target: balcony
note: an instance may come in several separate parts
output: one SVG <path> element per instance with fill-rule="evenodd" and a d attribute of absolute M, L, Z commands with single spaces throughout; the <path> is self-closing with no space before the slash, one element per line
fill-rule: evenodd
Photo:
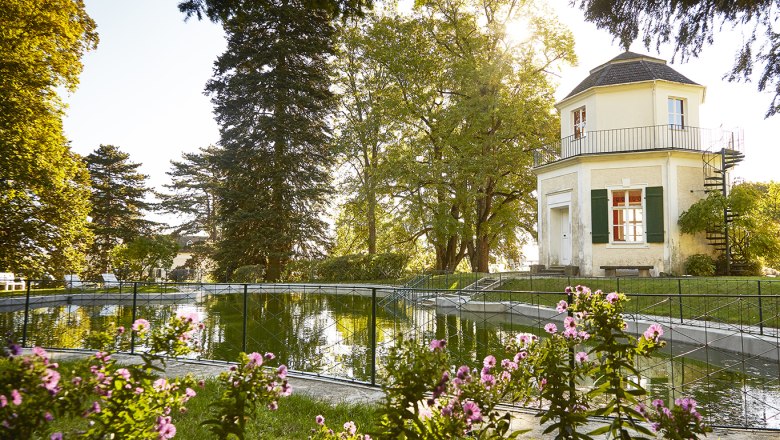
<path fill-rule="evenodd" d="M 738 131 L 730 131 L 719 129 L 707 129 L 688 126 L 684 127 L 669 125 L 650 126 L 593 131 L 588 131 L 578 137 L 573 135 L 534 151 L 534 167 L 538 167 L 575 156 L 616 153 L 663 150 L 714 151 L 724 148 L 740 151 L 742 143 L 742 134 Z"/>

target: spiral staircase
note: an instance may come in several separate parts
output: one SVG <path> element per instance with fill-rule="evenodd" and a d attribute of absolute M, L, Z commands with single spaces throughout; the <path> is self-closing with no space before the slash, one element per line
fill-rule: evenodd
<path fill-rule="evenodd" d="M 741 133 L 735 132 L 724 132 L 723 138 L 717 143 L 723 146 L 718 150 L 708 150 L 703 153 L 704 173 L 704 184 L 706 193 L 717 192 L 728 198 L 731 185 L 729 178 L 729 171 L 745 159 Z M 719 225 L 714 225 L 706 231 L 706 238 L 709 244 L 724 255 L 726 264 L 725 270 L 727 275 L 739 275 L 746 271 L 748 264 L 747 257 L 744 252 L 747 237 L 737 235 L 731 226 L 738 215 L 725 205 L 723 213 L 723 223 Z"/>

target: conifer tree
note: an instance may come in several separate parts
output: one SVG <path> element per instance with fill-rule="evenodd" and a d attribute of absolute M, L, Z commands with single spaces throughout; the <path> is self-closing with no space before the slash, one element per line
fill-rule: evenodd
<path fill-rule="evenodd" d="M 324 245 L 326 224 L 321 219 L 330 189 L 328 168 L 332 162 L 326 120 L 332 109 L 333 103 L 326 61 L 332 52 L 333 27 L 326 10 L 305 7 L 304 0 L 243 0 L 229 15 L 222 18 L 228 45 L 215 64 L 215 74 L 205 90 L 212 95 L 217 120 L 220 126 L 222 152 L 217 159 L 223 182 L 218 189 L 218 218 L 222 228 L 220 240 L 216 244 L 217 278 L 227 277 L 238 266 L 259 264 L 266 266 L 266 280 L 278 280 L 287 261 L 295 255 L 309 254 Z"/>
<path fill-rule="evenodd" d="M 85 11 L 83 2 L 75 0 L 2 0 L 0 6 L 0 147 L 0 271 L 11 271 L 27 277 L 37 277 L 45 273 L 60 277 L 65 273 L 80 271 L 90 238 L 87 222 L 89 210 L 89 181 L 85 166 L 79 157 L 70 151 L 63 133 L 61 120 L 64 107 L 57 94 L 58 87 L 74 91 L 82 68 L 81 57 L 85 52 L 94 48 L 98 40 L 94 22 Z"/>
<path fill-rule="evenodd" d="M 90 254 L 90 268 L 92 273 L 103 273 L 108 271 L 111 266 L 111 250 L 118 244 L 130 241 L 151 231 L 153 223 L 144 218 L 144 211 L 151 209 L 145 198 L 150 190 L 146 185 L 147 176 L 137 171 L 141 164 L 131 162 L 127 153 L 112 145 L 99 145 L 101 146 L 85 158 L 92 183 L 92 210 L 90 227 L 94 235 L 94 240 Z"/>

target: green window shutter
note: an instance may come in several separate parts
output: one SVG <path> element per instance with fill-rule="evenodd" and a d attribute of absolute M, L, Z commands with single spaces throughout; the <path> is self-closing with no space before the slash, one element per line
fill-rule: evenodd
<path fill-rule="evenodd" d="M 664 243 L 664 223 L 663 200 L 663 187 L 648 187 L 646 190 L 646 201 L 647 239 L 648 243 Z"/>
<path fill-rule="evenodd" d="M 608 194 L 606 189 L 596 189 L 591 191 L 591 210 L 592 220 L 591 224 L 592 228 L 592 243 L 609 243 L 609 216 Z"/>

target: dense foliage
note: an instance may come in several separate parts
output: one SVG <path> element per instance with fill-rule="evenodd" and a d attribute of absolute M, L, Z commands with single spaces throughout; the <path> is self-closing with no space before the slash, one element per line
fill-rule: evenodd
<path fill-rule="evenodd" d="M 178 250 L 178 245 L 171 237 L 162 235 L 155 235 L 150 237 L 139 237 L 116 246 L 110 253 L 115 275 L 120 279 L 133 280 L 145 280 L 151 278 L 151 270 L 158 268 L 166 269 L 171 267 Z"/>
<path fill-rule="evenodd" d="M 353 254 L 336 257 L 329 257 L 317 263 L 316 274 L 317 278 L 324 281 L 340 281 L 349 280 L 354 281 L 367 280 L 398 279 L 403 273 L 408 260 L 407 255 L 391 253 L 381 254 Z"/>
<path fill-rule="evenodd" d="M 704 254 L 695 254 L 688 257 L 685 261 L 684 269 L 686 274 L 696 276 L 711 276 L 715 275 L 716 267 L 716 262 L 711 256 Z"/>
<path fill-rule="evenodd" d="M 331 159 L 326 120 L 333 106 L 325 60 L 331 53 L 333 27 L 327 14 L 319 10 L 307 10 L 301 1 L 286 2 L 245 0 L 235 12 L 223 20 L 228 46 L 215 64 L 215 76 L 207 85 L 207 92 L 211 93 L 221 137 L 217 163 L 223 180 L 217 189 L 217 213 L 222 232 L 213 257 L 217 264 L 217 279 L 224 279 L 239 266 L 258 263 L 265 266 L 266 281 L 279 280 L 287 260 L 297 255 L 308 255 L 324 245 L 326 225 L 321 219 L 329 191 L 329 166 Z"/>
<path fill-rule="evenodd" d="M 89 265 L 91 274 L 107 273 L 114 267 L 111 251 L 119 244 L 126 243 L 151 232 L 152 223 L 144 218 L 145 212 L 151 208 L 145 199 L 150 190 L 146 185 L 147 176 L 137 171 L 141 164 L 130 161 L 129 155 L 113 145 L 101 145 L 85 158 L 92 183 L 92 194 L 90 198 L 93 206 L 90 226 L 95 238 L 90 251 Z"/>
<path fill-rule="evenodd" d="M 89 212 L 89 182 L 87 172 L 80 158 L 71 151 L 63 134 L 62 119 L 64 106 L 58 95 L 58 89 L 75 90 L 82 67 L 81 59 L 85 52 L 95 48 L 98 41 L 95 23 L 86 12 L 81 0 L 9 0 L 1 2 L 2 31 L 0 35 L 0 156 L 0 249 L 0 268 L 33 277 L 48 272 L 58 277 L 65 273 L 77 271 L 82 267 L 91 236 L 87 228 L 87 216 Z"/>
<path fill-rule="evenodd" d="M 725 214 L 731 219 L 728 228 L 732 259 L 746 267 L 754 275 L 759 274 L 762 264 L 772 267 L 780 267 L 780 221 L 778 221 L 777 209 L 780 192 L 780 184 L 773 182 L 767 183 L 744 183 L 734 186 L 727 197 L 719 193 L 710 193 L 708 197 L 697 202 L 680 215 L 678 222 L 683 233 L 692 234 L 705 232 L 720 233 L 725 231 Z"/>
<path fill-rule="evenodd" d="M 420 1 L 410 14 L 389 10 L 345 26 L 340 36 L 341 43 L 335 81 L 342 92 L 335 138 L 344 163 L 344 189 L 349 192 L 338 222 L 337 247 L 345 252 L 381 252 L 405 250 L 398 244 L 424 242 L 436 255 L 435 269 L 454 270 L 465 257 L 473 270 L 487 272 L 491 255 L 517 257 L 520 232 L 532 233 L 536 210 L 532 192 L 536 185 L 530 171 L 533 150 L 558 137 L 558 124 L 553 112 L 553 88 L 547 71 L 574 59 L 572 36 L 551 18 L 538 13 L 532 1 Z M 529 31 L 522 41 L 513 40 L 507 29 L 513 26 L 524 26 Z"/>

